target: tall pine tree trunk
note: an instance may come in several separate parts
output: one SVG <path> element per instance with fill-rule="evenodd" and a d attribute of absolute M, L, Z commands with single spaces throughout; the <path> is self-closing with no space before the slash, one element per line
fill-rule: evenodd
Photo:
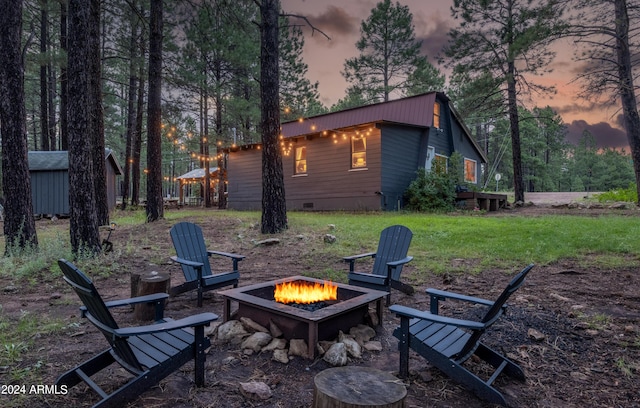
<path fill-rule="evenodd" d="M 67 74 L 67 66 L 63 63 L 60 68 L 60 148 L 64 151 L 68 150 L 67 118 L 66 114 L 68 101 L 67 92 L 68 87 Z M 60 15 L 60 47 L 63 52 L 67 51 L 67 1 L 60 1 L 61 14 Z"/>
<path fill-rule="evenodd" d="M 161 135 L 161 91 L 162 59 L 163 15 L 162 0 L 151 0 L 150 19 L 149 58 L 149 80 L 147 130 L 148 134 L 147 143 L 147 197 L 146 214 L 148 222 L 153 222 L 163 217 L 162 176 Z"/>
<path fill-rule="evenodd" d="M 629 19 L 626 0 L 615 0 L 615 18 L 616 44 L 617 62 L 619 81 L 619 89 L 622 106 L 624 122 L 632 156 L 636 181 L 636 187 L 639 200 L 636 204 L 640 205 L 640 120 L 634 86 L 633 77 L 633 68 L 630 49 L 629 26 Z"/>
<path fill-rule="evenodd" d="M 142 62 L 139 69 L 138 84 L 138 89 L 136 113 L 136 123 L 134 137 L 132 144 L 131 170 L 132 178 L 131 205 L 136 206 L 140 203 L 140 171 L 142 140 L 142 125 L 144 113 L 144 91 L 145 85 L 144 76 L 145 68 Z M 144 56 L 144 41 L 141 37 L 141 56 Z"/>
<path fill-rule="evenodd" d="M 101 77 L 100 32 L 101 20 L 100 16 L 101 8 L 101 0 L 90 0 L 91 6 L 91 21 L 89 26 L 91 30 L 89 34 L 90 44 L 90 83 L 92 95 L 90 108 L 91 112 L 91 127 L 90 136 L 92 140 L 94 180 L 96 207 L 96 213 L 99 225 L 109 225 L 109 207 L 107 190 L 106 171 L 103 109 L 102 100 L 102 84 Z"/>
<path fill-rule="evenodd" d="M 262 210 L 261 233 L 277 233 L 287 229 L 286 202 L 281 152 L 278 140 L 280 129 L 279 82 L 279 20 L 280 0 L 263 0 L 261 6 L 261 71 L 260 75 L 261 109 L 262 157 Z"/>
<path fill-rule="evenodd" d="M 95 187 L 94 180 L 92 138 L 90 133 L 92 129 L 91 108 L 94 104 L 91 100 L 95 95 L 91 87 L 91 59 L 94 52 L 90 47 L 97 43 L 89 40 L 91 19 L 91 3 L 85 0 L 69 0 L 68 16 L 69 20 L 68 55 L 68 103 L 69 165 L 70 234 L 72 249 L 75 254 L 84 253 L 96 253 L 100 251 L 99 227 L 95 203 Z"/>
<path fill-rule="evenodd" d="M 0 124 L 2 131 L 2 187 L 4 199 L 4 218 L 5 256 L 15 247 L 23 248 L 29 246 L 37 247 L 38 243 L 32 208 L 32 202 L 27 150 L 26 118 L 24 88 L 24 70 L 21 50 L 22 18 L 22 0 L 0 0 L 0 62 L 0 110 Z"/>
<path fill-rule="evenodd" d="M 131 28 L 129 47 L 129 82 L 127 106 L 126 141 L 124 171 L 124 178 L 122 188 L 122 209 L 125 210 L 129 197 L 131 178 L 133 140 L 135 132 L 136 122 L 136 105 L 137 83 L 135 61 L 137 57 L 136 49 L 137 47 L 137 16 L 133 12 L 130 20 Z"/>
<path fill-rule="evenodd" d="M 48 22 L 48 14 L 46 10 L 46 3 L 41 3 L 40 24 L 40 101 L 40 117 L 41 139 L 41 150 L 46 151 L 50 150 L 50 139 L 48 121 L 48 87 L 47 62 Z"/>
<path fill-rule="evenodd" d="M 514 79 L 515 75 L 515 67 L 513 62 L 508 62 L 510 73 L 507 79 L 508 107 L 512 148 L 513 174 L 514 191 L 515 195 L 514 202 L 524 202 L 524 188 L 523 173 L 521 155 L 521 148 L 519 124 L 519 119 L 517 101 L 516 84 Z"/>

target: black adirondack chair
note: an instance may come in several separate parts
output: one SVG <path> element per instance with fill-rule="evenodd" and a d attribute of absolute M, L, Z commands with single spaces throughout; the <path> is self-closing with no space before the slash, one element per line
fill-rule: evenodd
<path fill-rule="evenodd" d="M 68 389 L 83 381 L 102 398 L 94 407 L 121 407 L 191 360 L 195 360 L 195 382 L 197 386 L 204 386 L 205 351 L 210 345 L 209 338 L 204 336 L 204 328 L 219 317 L 212 313 L 203 313 L 178 320 L 163 319 L 164 302 L 168 295 L 163 293 L 116 301 L 104 302 L 90 279 L 74 265 L 66 260 L 62 259 L 57 262 L 64 273 L 64 279 L 77 293 L 84 305 L 80 312 L 103 333 L 110 347 L 85 362 L 61 375 L 55 383 L 59 386 L 66 385 Z M 135 327 L 119 328 L 109 309 L 118 306 L 126 306 L 138 303 L 155 303 L 156 317 L 157 321 L 153 324 Z M 105 392 L 91 377 L 115 362 L 132 374 L 132 378 L 126 383 L 110 393 Z"/>
<path fill-rule="evenodd" d="M 171 288 L 170 293 L 174 295 L 197 289 L 197 306 L 202 307 L 203 292 L 231 285 L 237 288 L 239 277 L 238 262 L 246 257 L 241 255 L 217 251 L 207 250 L 201 229 L 198 225 L 188 222 L 180 222 L 171 227 L 170 234 L 177 256 L 171 256 L 172 260 L 180 264 L 185 278 L 185 283 Z M 208 256 L 215 255 L 226 257 L 232 260 L 232 271 L 217 273 L 213 274 Z"/>
<path fill-rule="evenodd" d="M 507 406 L 504 396 L 491 385 L 500 374 L 504 373 L 521 381 L 525 380 L 524 372 L 518 365 L 480 342 L 482 335 L 506 310 L 506 301 L 524 282 L 526 276 L 535 264 L 530 264 L 515 276 L 495 302 L 487 300 L 429 288 L 427 292 L 430 296 L 430 312 L 425 312 L 399 305 L 392 305 L 389 309 L 401 318 L 400 326 L 393 333 L 399 340 L 400 362 L 400 377 L 406 378 L 408 374 L 409 348 L 411 348 L 453 379 L 470 389 L 479 397 L 492 403 Z M 464 320 L 438 315 L 438 303 L 447 299 L 453 299 L 488 307 L 485 315 L 480 321 Z M 473 355 L 475 355 L 495 368 L 493 374 L 485 381 L 462 365 Z"/>
<path fill-rule="evenodd" d="M 386 305 L 390 304 L 391 287 L 400 290 L 411 295 L 414 291 L 410 285 L 400 282 L 400 276 L 403 266 L 412 260 L 413 256 L 407 256 L 408 249 L 413 235 L 410 229 L 401 225 L 396 225 L 385 228 L 381 233 L 377 251 L 342 258 L 349 263 L 349 272 L 348 274 L 349 284 L 388 292 L 386 299 Z M 372 273 L 355 272 L 355 260 L 366 257 L 374 257 L 374 263 Z"/>

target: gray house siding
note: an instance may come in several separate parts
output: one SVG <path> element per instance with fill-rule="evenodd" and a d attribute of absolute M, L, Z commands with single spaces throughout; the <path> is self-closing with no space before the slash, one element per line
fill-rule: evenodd
<path fill-rule="evenodd" d="M 380 172 L 381 162 L 379 130 L 374 129 L 371 136 L 367 137 L 367 169 L 351 169 L 351 147 L 349 139 L 327 137 L 302 138 L 293 142 L 288 154 L 283 156 L 283 169 L 287 210 L 379 210 L 381 205 L 380 188 Z M 228 208 L 240 210 L 259 210 L 261 206 L 261 149 L 248 149 L 230 153 L 228 172 L 229 176 L 229 189 Z M 306 146 L 307 170 L 306 174 L 294 174 L 295 147 Z"/>
<path fill-rule="evenodd" d="M 366 138 L 366 159 L 367 167 L 360 169 L 351 169 L 351 140 L 337 135 L 335 139 L 331 136 L 308 139 L 302 138 L 293 143 L 290 154 L 283 158 L 285 181 L 285 191 L 287 198 L 287 208 L 295 210 L 378 210 L 380 206 L 380 197 L 377 193 L 380 189 L 380 168 L 381 164 L 380 145 L 380 132 L 373 127 L 371 135 Z M 295 147 L 306 146 L 307 170 L 305 174 L 294 175 Z"/>
<path fill-rule="evenodd" d="M 382 210 L 400 210 L 403 206 L 402 198 L 411 181 L 416 177 L 416 172 L 419 167 L 424 167 L 425 154 L 424 149 L 427 144 L 428 138 L 427 129 L 422 128 L 399 126 L 382 126 L 382 169 L 381 173 L 382 199 Z"/>

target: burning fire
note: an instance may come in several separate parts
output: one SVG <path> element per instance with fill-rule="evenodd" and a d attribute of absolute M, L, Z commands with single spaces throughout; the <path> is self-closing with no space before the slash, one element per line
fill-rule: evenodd
<path fill-rule="evenodd" d="M 290 282 L 284 282 L 276 285 L 274 296 L 276 301 L 282 303 L 295 303 L 306 304 L 329 300 L 337 300 L 337 286 L 331 282 L 315 283 L 303 281 L 294 281 Z"/>

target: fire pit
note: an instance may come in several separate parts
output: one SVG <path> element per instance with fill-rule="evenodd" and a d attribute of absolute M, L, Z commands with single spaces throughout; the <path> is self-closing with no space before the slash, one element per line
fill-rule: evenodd
<path fill-rule="evenodd" d="M 333 283 L 337 288 L 337 299 L 323 301 L 324 307 L 313 310 L 307 310 L 283 303 L 277 302 L 275 298 L 276 285 L 284 283 L 310 284 L 323 286 L 328 282 L 299 275 L 282 279 L 218 292 L 225 299 L 224 306 L 224 320 L 228 321 L 231 317 L 231 301 L 238 302 L 238 308 L 235 312 L 235 318 L 247 317 L 266 327 L 273 321 L 282 331 L 286 339 L 304 339 L 308 345 L 308 357 L 312 359 L 315 355 L 315 346 L 318 341 L 335 338 L 340 330 L 347 331 L 352 327 L 364 322 L 369 303 L 376 301 L 376 311 L 381 323 L 383 312 L 382 299 L 386 296 L 386 292 L 338 283 Z"/>

